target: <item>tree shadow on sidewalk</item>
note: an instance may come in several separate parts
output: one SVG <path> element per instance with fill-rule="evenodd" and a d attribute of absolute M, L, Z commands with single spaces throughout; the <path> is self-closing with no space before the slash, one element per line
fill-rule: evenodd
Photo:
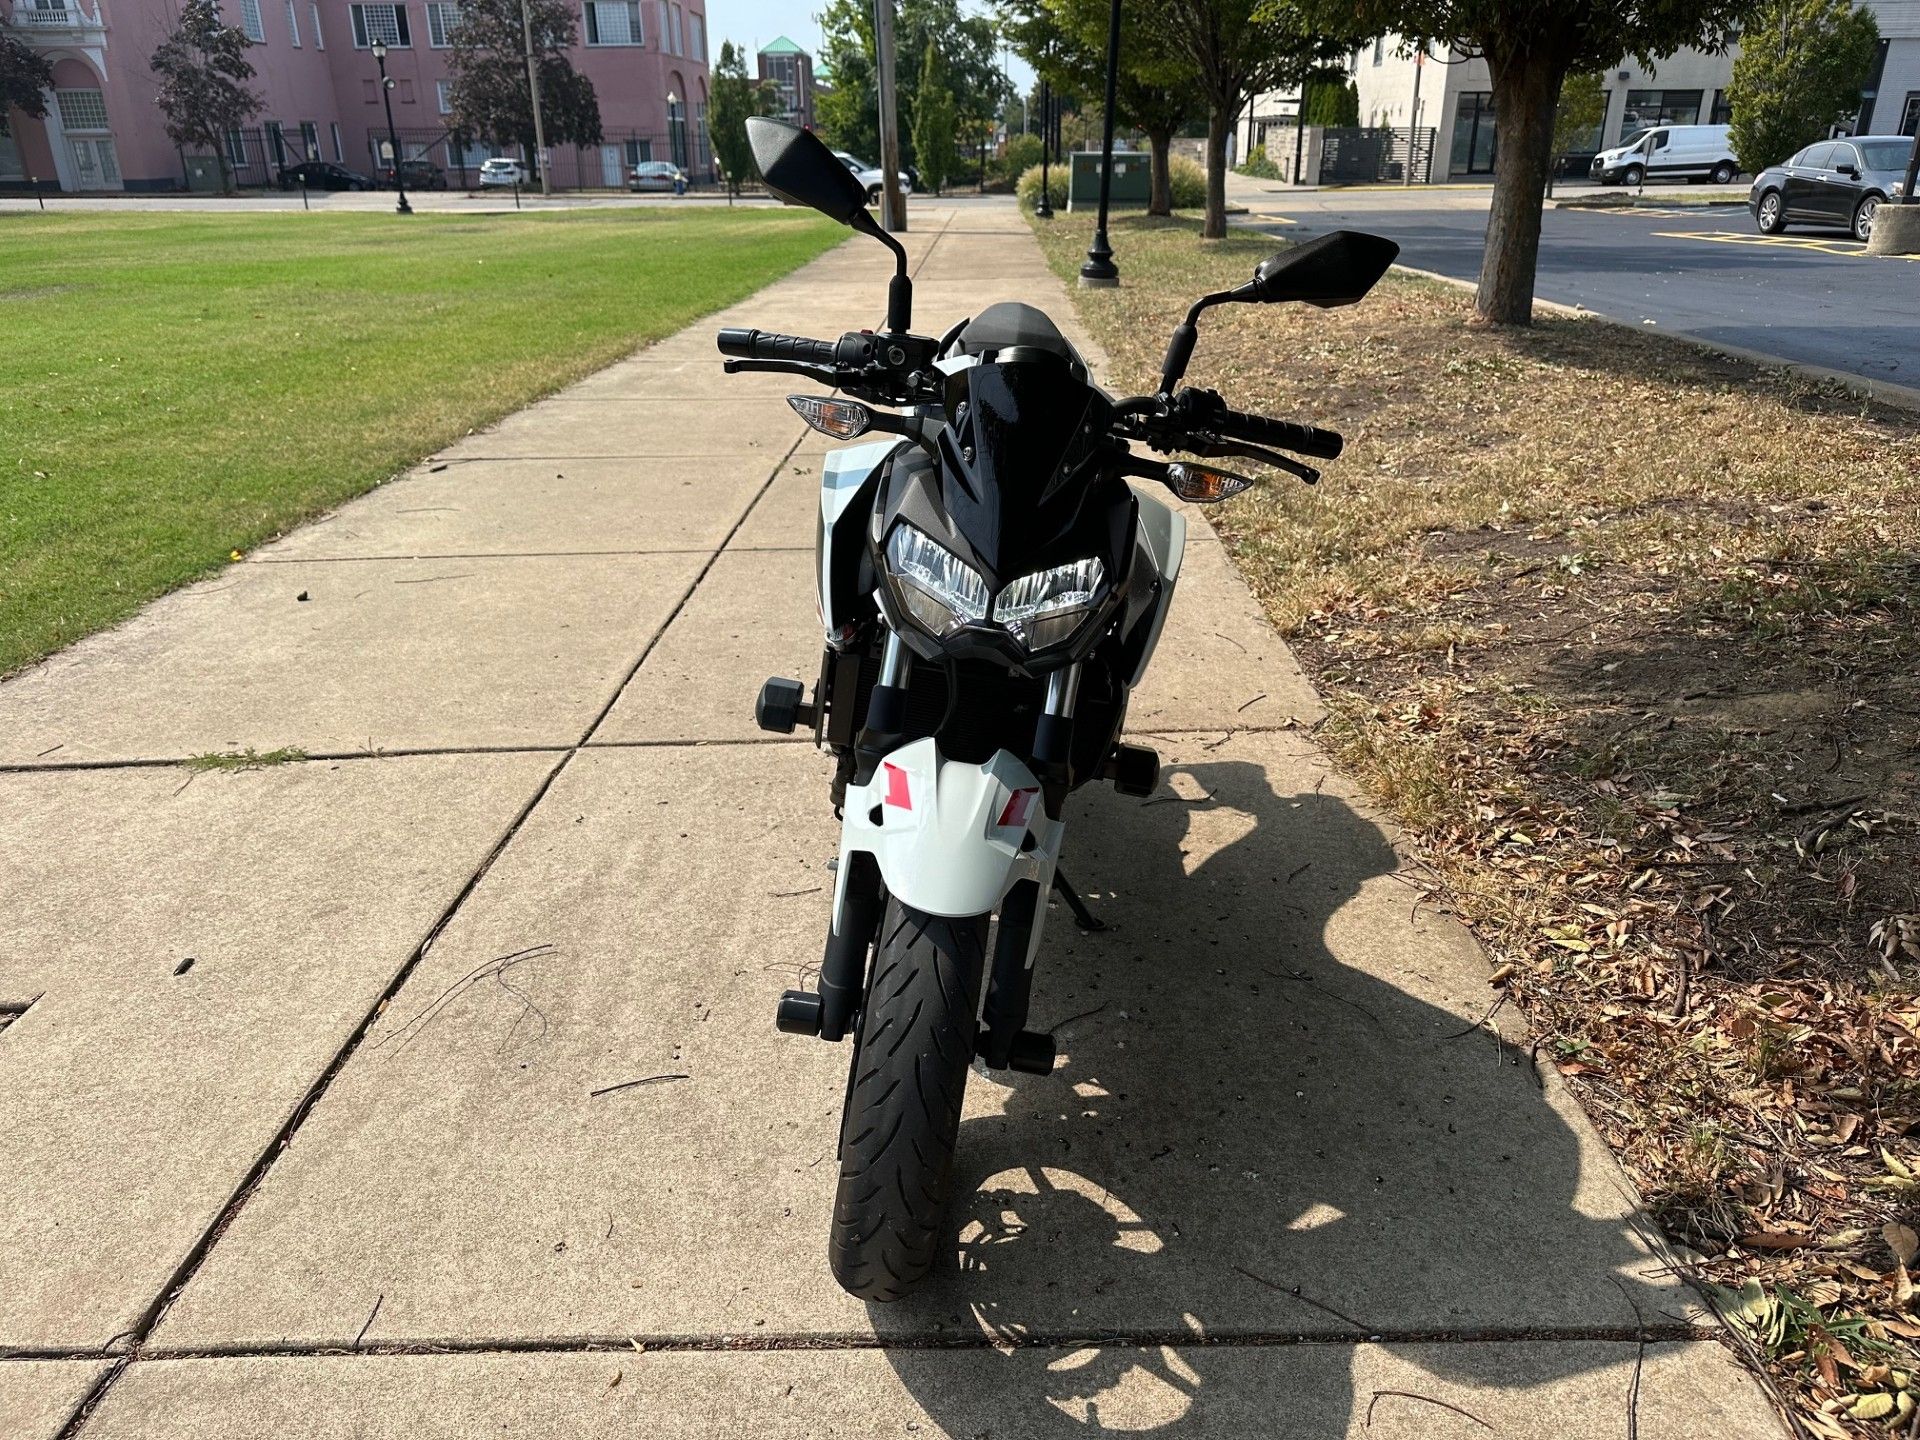
<path fill-rule="evenodd" d="M 1261 1435 L 1347 1436 L 1355 1404 L 1338 1349 L 1255 1349 L 1300 1340 L 1520 1337 L 1577 1329 L 1676 1329 L 1684 1301 L 1634 1232 L 1602 1146 L 1581 1140 L 1553 1108 L 1524 1052 L 1473 1021 L 1492 1003 L 1478 949 L 1451 921 L 1409 913 L 1417 894 L 1391 878 L 1398 861 L 1384 834 L 1342 800 L 1322 793 L 1275 794 L 1263 764 L 1229 761 L 1186 765 L 1178 788 L 1143 804 L 1104 792 L 1075 802 L 1068 864 L 1112 930 L 1081 937 L 1056 905 L 1036 978 L 1035 1026 L 1060 1025 L 1061 1063 L 1051 1077 L 1012 1076 L 1002 1113 L 963 1124 L 952 1222 L 957 1263 L 906 1303 L 869 1307 L 878 1335 L 1003 1340 L 992 1383 L 957 1385 L 953 1357 L 934 1348 L 889 1348 L 889 1362 L 927 1412 L 955 1436 L 1065 1437 L 1120 1429 L 1158 1435 L 1223 1435 L 1262 1415 Z M 1514 1384 L 1503 1346 L 1461 1343 L 1428 1348 L 1445 1380 Z M 1528 1368 L 1528 1385 L 1595 1363 L 1591 1348 L 1564 1346 Z M 1303 1367 L 1333 1381 L 1295 1393 Z"/>

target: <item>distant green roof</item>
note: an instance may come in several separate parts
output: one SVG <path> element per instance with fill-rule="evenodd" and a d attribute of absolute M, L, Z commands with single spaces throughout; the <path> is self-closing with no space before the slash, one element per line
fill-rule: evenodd
<path fill-rule="evenodd" d="M 801 47 L 783 35 L 763 47 L 758 53 L 763 54 L 805 54 Z"/>

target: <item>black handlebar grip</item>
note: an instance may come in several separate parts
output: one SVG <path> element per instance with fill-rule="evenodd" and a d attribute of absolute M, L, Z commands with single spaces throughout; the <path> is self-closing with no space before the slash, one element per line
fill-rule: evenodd
<path fill-rule="evenodd" d="M 812 365 L 834 365 L 837 343 L 746 328 L 730 327 L 721 329 L 717 336 L 717 345 L 721 353 L 742 358 Z"/>
<path fill-rule="evenodd" d="M 1339 433 L 1312 426 L 1229 410 L 1220 422 L 1222 431 L 1256 444 L 1263 444 L 1329 460 L 1338 458 L 1343 449 L 1344 439 Z"/>

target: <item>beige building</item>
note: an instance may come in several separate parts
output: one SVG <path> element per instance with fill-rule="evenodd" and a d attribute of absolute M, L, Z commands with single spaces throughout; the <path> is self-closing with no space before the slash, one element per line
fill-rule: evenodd
<path fill-rule="evenodd" d="M 1345 64 L 1358 92 L 1361 126 L 1434 131 L 1435 148 L 1430 177 L 1418 165 L 1414 177 L 1438 182 L 1492 176 L 1498 121 L 1489 69 L 1484 59 L 1462 57 L 1436 46 L 1421 54 L 1398 34 L 1389 34 L 1355 52 Z M 1711 124 L 1729 121 L 1726 92 L 1738 46 L 1719 54 L 1686 49 L 1646 67 L 1628 56 L 1602 72 L 1608 101 L 1603 122 L 1571 152 L 1576 172 L 1585 168 L 1578 159 L 1618 144 L 1637 129 L 1656 124 Z M 1913 134 L 1920 128 L 1920 0 L 1876 0 L 1872 5 L 1883 38 L 1874 71 L 1863 91 L 1858 133 Z M 1292 91 L 1255 96 L 1242 119 L 1237 137 L 1240 155 L 1262 143 L 1286 171 L 1297 104 Z M 1307 179 L 1314 179 L 1314 166 L 1302 166 Z"/>

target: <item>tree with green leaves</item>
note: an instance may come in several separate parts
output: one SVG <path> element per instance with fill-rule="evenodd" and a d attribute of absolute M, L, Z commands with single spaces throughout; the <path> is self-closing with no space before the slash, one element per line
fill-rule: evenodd
<path fill-rule="evenodd" d="M 1135 43 L 1127 43 L 1125 29 L 1116 82 L 1116 121 L 1139 130 L 1148 138 L 1151 182 L 1148 214 L 1171 214 L 1170 143 L 1174 135 L 1200 114 L 1195 74 L 1189 57 L 1157 41 L 1168 23 L 1161 13 L 1162 0 L 1133 0 L 1124 12 L 1123 27 L 1136 27 Z M 1002 28 L 1018 53 L 1057 90 L 1097 100 L 1103 96 L 1107 31 L 1110 13 L 1109 0 L 1001 0 Z"/>
<path fill-rule="evenodd" d="M 1554 130 L 1551 144 L 1553 169 L 1557 170 L 1571 153 L 1587 153 L 1581 147 L 1594 146 L 1604 124 L 1608 103 L 1604 74 L 1594 71 L 1571 74 L 1564 80 L 1556 112 Z M 1548 190 L 1551 194 L 1553 170 L 1549 171 Z"/>
<path fill-rule="evenodd" d="M 954 100 L 945 83 L 945 75 L 937 43 L 925 47 L 911 112 L 911 134 L 922 185 L 927 192 L 937 196 L 941 192 L 953 164 L 956 124 Z"/>
<path fill-rule="evenodd" d="M 900 119 L 904 133 L 902 163 L 921 163 L 914 152 L 913 121 L 927 47 L 939 49 L 946 93 L 950 95 L 957 132 L 971 134 L 993 124 L 1012 89 L 996 60 L 997 39 L 991 20 L 963 13 L 958 0 L 900 0 L 894 25 Z M 833 89 L 815 97 L 816 128 L 832 145 L 876 164 L 880 155 L 872 6 L 859 0 L 829 0 L 819 19 L 822 27 L 822 66 L 833 75 Z"/>
<path fill-rule="evenodd" d="M 1164 46 L 1183 56 L 1193 69 L 1196 88 L 1207 114 L 1206 200 L 1203 233 L 1207 238 L 1225 238 L 1226 149 L 1228 139 L 1246 102 L 1256 93 L 1302 84 L 1315 69 L 1352 50 L 1369 31 L 1357 30 L 1349 11 L 1354 0 L 1160 0 L 1154 33 L 1134 36 L 1133 43 Z"/>
<path fill-rule="evenodd" d="M 52 66 L 39 51 L 19 40 L 4 29 L 0 29 L 0 138 L 9 135 L 9 110 L 17 108 L 31 119 L 43 118 L 47 111 L 45 95 L 53 86 Z"/>
<path fill-rule="evenodd" d="M 454 130 L 502 144 L 517 144 L 539 167 L 522 16 L 522 0 L 462 0 L 458 22 L 449 37 L 450 100 Z M 538 71 L 544 137 L 549 146 L 598 144 L 603 136 L 601 118 L 593 83 L 575 70 L 566 53 L 575 42 L 575 9 L 563 0 L 524 0 L 531 24 L 532 46 Z"/>
<path fill-rule="evenodd" d="M 759 178 L 745 127 L 748 118 L 773 114 L 779 103 L 771 83 L 752 79 L 746 71 L 744 52 L 728 41 L 723 41 L 711 78 L 708 121 L 711 148 L 727 185 L 730 202 L 749 178 Z"/>
<path fill-rule="evenodd" d="M 1879 42 L 1878 26 L 1870 9 L 1855 10 L 1848 0 L 1769 0 L 1746 26 L 1727 92 L 1731 113 L 1731 143 L 1743 169 L 1756 174 L 1828 134 L 1832 126 L 1857 114 Z"/>
<path fill-rule="evenodd" d="M 177 147 L 211 150 L 219 162 L 222 192 L 233 189 L 225 140 L 228 132 L 245 124 L 261 110 L 262 100 L 248 85 L 256 73 L 244 55 L 251 42 L 241 29 L 223 24 L 215 0 L 185 0 L 177 22 L 150 59 L 150 68 L 158 78 L 156 98 L 167 134 Z"/>
<path fill-rule="evenodd" d="M 1530 324 L 1545 190 L 1551 166 L 1555 115 L 1564 79 L 1571 73 L 1611 65 L 1629 53 L 1648 65 L 1685 47 L 1720 51 L 1757 8 L 1760 0 L 1307 0 L 1330 22 L 1358 23 L 1368 35 L 1395 32 L 1417 43 L 1436 42 L 1458 54 L 1484 56 L 1490 71 L 1499 128 L 1494 185 L 1476 305 L 1479 315 L 1490 322 Z"/>
<path fill-rule="evenodd" d="M 1345 72 L 1335 67 L 1318 69 L 1307 78 L 1302 87 L 1300 109 L 1304 125 L 1337 128 L 1356 128 L 1360 122 L 1360 106 L 1358 88 Z"/>

